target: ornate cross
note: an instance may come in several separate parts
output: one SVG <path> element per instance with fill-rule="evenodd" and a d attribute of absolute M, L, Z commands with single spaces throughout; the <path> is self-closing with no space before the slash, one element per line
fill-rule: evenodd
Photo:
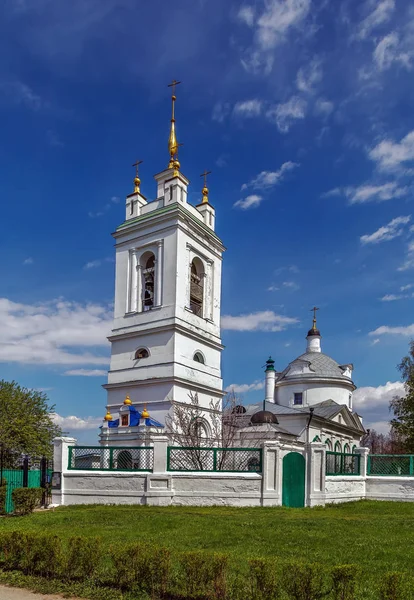
<path fill-rule="evenodd" d="M 138 159 L 132 166 L 136 168 L 136 177 L 138 177 L 138 169 L 139 165 L 143 162 L 142 160 L 138 161 Z"/>
<path fill-rule="evenodd" d="M 207 171 L 205 170 L 200 176 L 200 177 L 204 177 L 204 187 L 206 187 L 207 183 L 207 177 L 210 173 L 211 175 L 211 171 Z"/>

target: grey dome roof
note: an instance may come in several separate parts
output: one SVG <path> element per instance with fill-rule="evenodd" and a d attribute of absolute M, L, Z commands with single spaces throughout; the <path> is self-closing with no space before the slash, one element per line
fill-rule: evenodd
<path fill-rule="evenodd" d="M 331 378 L 341 379 L 347 382 L 352 382 L 351 378 L 344 375 L 345 370 L 351 365 L 340 365 L 333 359 L 324 353 L 318 352 L 306 352 L 291 362 L 282 374 L 278 381 L 293 379 Z M 299 367 L 302 362 L 304 372 L 300 372 L 296 367 Z"/>

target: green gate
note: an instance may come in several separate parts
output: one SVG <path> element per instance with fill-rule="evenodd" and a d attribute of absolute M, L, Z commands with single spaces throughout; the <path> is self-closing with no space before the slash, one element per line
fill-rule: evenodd
<path fill-rule="evenodd" d="M 292 507 L 304 507 L 305 503 L 305 472 L 306 464 L 304 456 L 296 452 L 291 452 L 284 456 L 283 460 L 282 493 L 282 502 L 283 506 Z"/>

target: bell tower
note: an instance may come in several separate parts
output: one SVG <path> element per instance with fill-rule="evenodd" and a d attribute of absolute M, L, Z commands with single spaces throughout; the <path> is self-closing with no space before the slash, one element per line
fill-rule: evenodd
<path fill-rule="evenodd" d="M 190 401 L 190 393 L 197 393 L 200 405 L 208 410 L 211 400 L 221 401 L 222 396 L 220 318 L 221 272 L 223 244 L 215 233 L 215 211 L 209 200 L 207 181 L 208 172 L 203 172 L 204 182 L 200 204 L 193 206 L 188 201 L 189 181 L 180 170 L 175 114 L 176 86 L 180 83 L 174 80 L 172 84 L 172 115 L 168 145 L 169 161 L 166 169 L 155 175 L 157 197 L 150 201 L 141 193 L 141 182 L 138 172 L 139 160 L 135 164 L 134 191 L 126 197 L 126 219 L 113 233 L 116 253 L 114 322 L 109 340 L 111 344 L 111 359 L 106 388 L 108 394 L 107 407 L 110 414 L 120 411 L 127 393 L 139 411 L 145 403 L 152 417 L 163 424 L 173 401 L 185 404 Z"/>

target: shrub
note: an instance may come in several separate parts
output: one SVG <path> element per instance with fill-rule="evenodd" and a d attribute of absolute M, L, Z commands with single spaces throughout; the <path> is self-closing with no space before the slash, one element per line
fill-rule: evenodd
<path fill-rule="evenodd" d="M 69 539 L 66 555 L 65 572 L 67 578 L 73 580 L 83 580 L 92 578 L 95 574 L 101 562 L 102 556 L 102 547 L 100 538 L 93 538 L 77 536 Z"/>
<path fill-rule="evenodd" d="M 381 583 L 380 590 L 380 600 L 404 600 L 408 598 L 408 592 L 406 582 L 407 578 L 407 574 L 398 572 L 388 572 L 384 577 Z"/>
<path fill-rule="evenodd" d="M 285 587 L 289 598 L 296 600 L 317 600 L 327 595 L 326 584 L 326 579 L 321 566 L 317 564 L 306 564 L 292 563 L 286 566 L 285 574 Z"/>
<path fill-rule="evenodd" d="M 278 577 L 277 576 L 274 561 L 263 559 L 254 559 L 249 561 L 251 590 L 251 598 L 255 600 L 276 600 L 280 598 L 281 591 Z"/>
<path fill-rule="evenodd" d="M 24 561 L 28 543 L 28 535 L 25 533 L 16 531 L 2 533 L 0 540 L 0 546 L 2 551 L 3 565 L 5 569 L 16 570 L 22 570 L 24 565 Z"/>
<path fill-rule="evenodd" d="M 6 508 L 7 490 L 7 486 L 5 482 L 3 485 L 3 479 L 0 485 L 0 514 L 2 515 L 6 514 Z"/>
<path fill-rule="evenodd" d="M 171 554 L 168 549 L 161 547 L 156 547 L 149 544 L 133 543 L 123 545 L 115 545 L 110 548 L 110 554 L 115 571 L 112 584 L 116 587 L 126 590 L 131 590 L 138 589 L 151 595 L 165 595 L 170 582 L 171 562 Z"/>
<path fill-rule="evenodd" d="M 26 515 L 31 513 L 36 507 L 40 505 L 42 498 L 43 492 L 43 488 L 15 488 L 12 492 L 12 497 L 14 505 L 14 512 L 19 515 Z"/>
<path fill-rule="evenodd" d="M 357 580 L 359 573 L 359 567 L 356 565 L 349 564 L 351 565 L 339 565 L 333 568 L 332 572 L 333 588 L 333 596 L 335 600 L 354 600 Z"/>
<path fill-rule="evenodd" d="M 218 600 L 226 599 L 228 568 L 228 556 L 223 554 L 215 553 L 207 553 L 199 551 L 181 553 L 180 560 L 180 583 L 187 597 L 192 599 L 203 598 Z"/>
<path fill-rule="evenodd" d="M 62 544 L 60 539 L 57 535 L 42 534 L 36 533 L 30 534 L 26 534 L 26 550 L 23 558 L 21 562 L 21 568 L 24 573 L 28 575 L 37 575 L 48 578 L 61 575 L 63 568 L 63 557 Z"/>

